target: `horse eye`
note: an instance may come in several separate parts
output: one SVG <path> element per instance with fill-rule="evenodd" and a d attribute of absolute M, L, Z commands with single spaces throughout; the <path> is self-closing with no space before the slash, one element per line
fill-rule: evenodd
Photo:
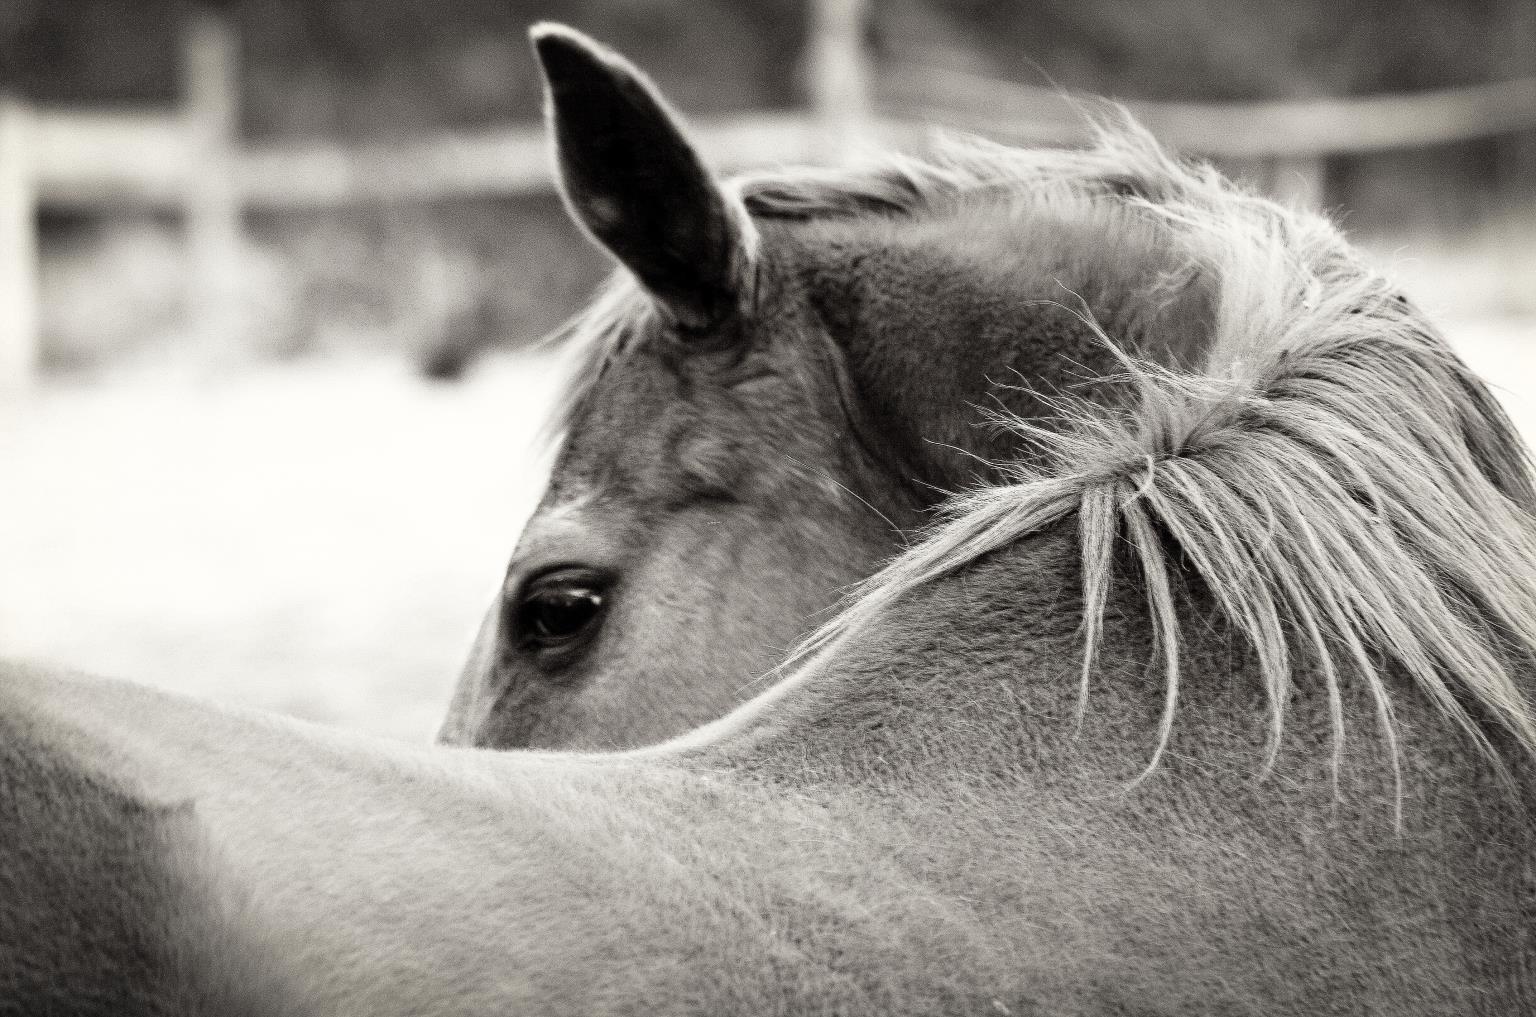
<path fill-rule="evenodd" d="M 562 570 L 533 580 L 522 592 L 515 616 L 515 637 L 519 646 L 536 650 L 568 647 L 592 634 L 606 605 L 605 591 L 590 573 Z"/>

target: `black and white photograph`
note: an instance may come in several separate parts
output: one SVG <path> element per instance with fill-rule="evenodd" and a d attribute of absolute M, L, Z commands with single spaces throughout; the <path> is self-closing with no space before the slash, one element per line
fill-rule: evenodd
<path fill-rule="evenodd" d="M 602 1017 L 1522 1016 L 1536 1006 L 1536 0 L 0 0 L 0 1017 Z"/>

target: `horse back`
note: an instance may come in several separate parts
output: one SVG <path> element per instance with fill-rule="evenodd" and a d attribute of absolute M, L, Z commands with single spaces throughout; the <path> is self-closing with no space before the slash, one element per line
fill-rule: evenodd
<path fill-rule="evenodd" d="M 228 925 L 210 912 L 209 898 L 201 890 L 201 848 L 191 804 L 160 800 L 94 766 L 70 741 L 66 730 L 5 692 L 20 668 L 0 664 L 0 1014 L 55 1015 L 169 1015 L 217 1013 L 235 1015 L 283 1012 L 274 997 L 258 999 L 244 970 L 237 981 L 226 957 L 233 944 Z M 226 956 L 221 964 L 208 964 L 215 950 Z"/>

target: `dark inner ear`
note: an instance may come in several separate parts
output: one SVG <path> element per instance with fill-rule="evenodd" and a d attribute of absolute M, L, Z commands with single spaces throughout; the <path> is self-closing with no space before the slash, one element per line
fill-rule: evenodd
<path fill-rule="evenodd" d="M 745 212 L 723 193 L 684 134 L 679 122 L 645 76 L 621 57 L 569 28 L 541 24 L 530 32 L 547 84 L 549 121 L 557 149 L 561 190 L 575 219 L 632 272 L 685 327 L 702 330 L 721 321 L 738 307 L 748 258 Z"/>

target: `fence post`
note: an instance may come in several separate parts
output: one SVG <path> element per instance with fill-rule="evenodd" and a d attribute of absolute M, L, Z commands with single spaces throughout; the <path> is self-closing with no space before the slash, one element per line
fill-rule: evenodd
<path fill-rule="evenodd" d="M 819 145 L 825 159 L 832 164 L 846 163 L 869 143 L 872 125 L 869 97 L 869 79 L 864 42 L 864 32 L 867 0 L 814 0 L 807 70 Z"/>
<path fill-rule="evenodd" d="M 1536 213 L 1536 126 L 1524 128 L 1500 139 L 1500 182 L 1506 207 L 1500 210 L 1506 216 L 1512 214 L 1529 216 Z M 1507 18 L 1504 34 L 1506 49 L 1502 63 L 1509 78 L 1536 75 L 1536 3 L 1531 0 L 1506 0 Z"/>
<path fill-rule="evenodd" d="M 0 94 L 0 408 L 27 395 L 33 384 L 38 362 L 39 296 L 36 221 L 36 199 L 31 162 L 30 113 L 28 106 L 18 98 Z"/>
<path fill-rule="evenodd" d="M 211 360 L 221 360 L 232 354 L 237 335 L 241 264 L 241 196 L 237 179 L 239 148 L 239 78 L 238 37 L 221 17 L 203 10 L 193 16 L 184 35 L 182 61 L 186 127 L 192 142 L 193 162 L 187 167 L 184 229 L 189 263 L 187 305 L 192 336 L 209 351 Z"/>
<path fill-rule="evenodd" d="M 1496 179 L 1492 212 L 1495 218 L 1495 231 L 1502 254 L 1502 302 L 1511 309 L 1536 309 L 1529 274 L 1523 270 L 1530 256 L 1531 233 L 1536 224 L 1536 127 L 1528 126 L 1521 130 L 1507 134 L 1497 140 Z M 1504 28 L 1504 68 L 1511 77 L 1536 75 L 1536 0 L 1506 0 L 1507 18 Z"/>

